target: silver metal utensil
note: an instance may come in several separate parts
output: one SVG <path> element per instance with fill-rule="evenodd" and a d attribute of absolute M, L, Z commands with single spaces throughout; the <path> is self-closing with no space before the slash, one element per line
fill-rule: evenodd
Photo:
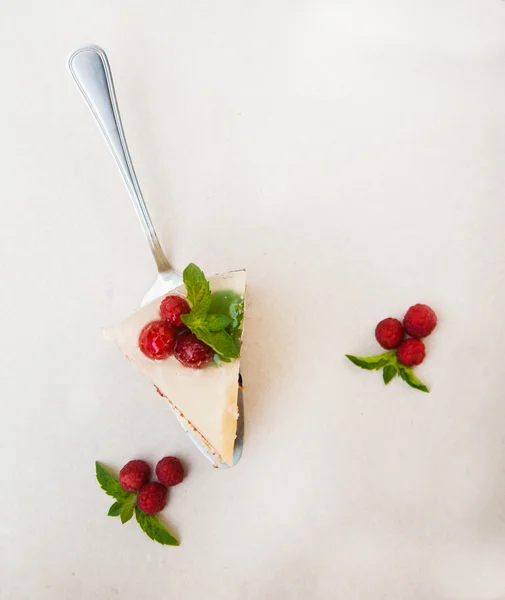
<path fill-rule="evenodd" d="M 126 186 L 134 207 L 150 246 L 158 270 L 158 274 L 155 282 L 142 299 L 141 306 L 146 304 L 167 293 L 182 284 L 182 275 L 170 265 L 161 247 L 138 183 L 128 149 L 121 121 L 109 63 L 105 51 L 95 45 L 81 47 L 72 53 L 68 61 L 69 69 L 92 113 L 114 158 Z M 175 414 L 194 443 L 210 462 L 219 468 L 227 468 L 236 464 L 242 455 L 244 427 L 242 391 L 239 387 L 238 394 L 239 419 L 237 426 L 237 437 L 235 443 L 233 465 L 217 464 L 212 455 L 199 439 L 174 410 Z"/>

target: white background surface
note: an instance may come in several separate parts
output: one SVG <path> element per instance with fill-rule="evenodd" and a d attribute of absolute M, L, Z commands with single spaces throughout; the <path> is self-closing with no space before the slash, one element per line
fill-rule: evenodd
<path fill-rule="evenodd" d="M 0 73 L 1 232 L 0 365 L 2 412 L 0 423 L 0 599 L 211 599 L 492 600 L 505 598 L 505 408 L 503 374 L 505 283 L 505 3 L 499 0 L 161 1 L 90 0 L 86 2 L 5 0 L 0 5 Z M 246 267 L 250 273 L 248 327 L 243 356 L 247 406 L 246 451 L 237 469 L 218 473 L 196 452 L 164 404 L 115 349 L 99 339 L 99 328 L 128 315 L 155 278 L 151 257 L 113 162 L 64 65 L 68 52 L 86 41 L 101 44 L 109 53 L 125 127 L 138 175 L 165 249 L 178 269 L 193 260 L 209 272 Z M 180 549 L 156 546 L 132 522 L 124 526 L 105 516 L 110 503 L 93 478 L 96 458 L 117 469 L 133 456 L 154 460 L 174 452 L 186 460 L 187 480 L 173 491 L 165 514 L 182 540 Z M 385 389 L 378 374 L 359 371 L 343 358 L 344 353 L 374 353 L 373 326 L 384 316 L 400 316 L 415 301 L 434 305 L 441 321 L 428 346 L 429 357 L 417 373 L 433 390 L 426 396 L 397 381 Z"/>

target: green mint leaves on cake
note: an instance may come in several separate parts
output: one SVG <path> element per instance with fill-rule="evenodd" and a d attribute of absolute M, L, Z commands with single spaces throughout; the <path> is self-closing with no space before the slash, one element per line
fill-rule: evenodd
<path fill-rule="evenodd" d="M 187 298 L 193 312 L 203 314 L 207 313 L 210 307 L 211 299 L 210 285 L 202 270 L 193 263 L 190 263 L 185 269 L 183 273 L 183 281 L 186 288 Z"/>
<path fill-rule="evenodd" d="M 191 262 L 183 272 L 183 280 L 186 290 L 186 298 L 176 291 L 163 297 L 159 303 L 158 318 L 148 322 L 138 333 L 138 348 L 142 354 L 152 361 L 162 361 L 173 357 L 185 367 L 196 369 L 204 368 L 213 361 L 216 366 L 239 358 L 240 354 L 244 308 L 244 296 L 230 289 L 211 291 L 209 282 L 200 268 Z M 220 279 L 219 287 L 230 277 L 230 282 L 233 288 L 232 276 L 223 275 L 212 279 Z"/>
<path fill-rule="evenodd" d="M 426 347 L 423 339 L 429 336 L 437 326 L 437 317 L 433 309 L 424 304 L 416 304 L 408 309 L 402 321 L 389 317 L 379 322 L 375 329 L 375 337 L 379 345 L 388 351 L 382 354 L 365 357 L 359 357 L 351 355 L 345 355 L 354 365 L 366 370 L 382 370 L 384 384 L 387 385 L 397 376 L 413 388 L 423 392 L 429 392 L 428 388 L 415 376 L 412 367 L 422 364 L 426 356 Z"/>
<path fill-rule="evenodd" d="M 96 477 L 101 487 L 107 494 L 115 499 L 108 512 L 108 516 L 113 517 L 119 517 L 123 524 L 130 520 L 135 512 L 137 522 L 143 531 L 153 540 L 163 545 L 179 546 L 179 543 L 171 534 L 156 514 L 148 514 L 142 511 L 139 506 L 138 491 L 125 491 L 119 482 L 100 462 L 96 461 L 95 465 L 96 471 Z M 162 484 L 154 483 L 159 486 Z M 148 509 L 143 506 L 144 510 Z"/>
<path fill-rule="evenodd" d="M 243 299 L 237 294 L 233 292 L 220 292 L 211 293 L 209 283 L 201 269 L 191 262 L 183 272 L 183 281 L 186 288 L 188 302 L 191 308 L 190 313 L 181 315 L 181 320 L 197 338 L 212 348 L 215 353 L 214 361 L 217 365 L 221 361 L 227 362 L 232 359 L 239 358 L 240 350 L 241 327 L 243 314 Z"/>

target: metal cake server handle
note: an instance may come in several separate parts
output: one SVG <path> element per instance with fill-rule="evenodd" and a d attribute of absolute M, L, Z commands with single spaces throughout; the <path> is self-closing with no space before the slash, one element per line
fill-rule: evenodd
<path fill-rule="evenodd" d="M 111 69 L 105 52 L 97 46 L 85 46 L 72 53 L 68 60 L 69 69 L 97 123 L 113 156 L 126 187 L 156 263 L 159 274 L 152 293 L 148 292 L 142 303 L 144 304 L 182 283 L 182 277 L 169 263 L 161 247 L 140 188 L 129 152 L 121 120 L 114 88 Z"/>

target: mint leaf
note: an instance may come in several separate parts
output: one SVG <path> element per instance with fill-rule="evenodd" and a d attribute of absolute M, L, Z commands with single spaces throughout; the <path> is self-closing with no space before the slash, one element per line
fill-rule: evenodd
<path fill-rule="evenodd" d="M 224 315 L 212 314 L 206 314 L 198 311 L 192 311 L 188 314 L 181 315 L 181 318 L 184 324 L 190 328 L 195 335 L 198 330 L 208 330 L 211 332 L 217 332 L 226 329 L 231 322 L 230 318 Z"/>
<path fill-rule="evenodd" d="M 213 349 L 223 360 L 237 358 L 239 357 L 239 346 L 225 330 L 217 331 L 211 331 L 208 326 L 206 318 L 199 315 L 193 318 L 193 312 L 188 315 L 182 315 L 182 320 L 189 328 L 193 334 Z"/>
<path fill-rule="evenodd" d="M 128 521 L 132 518 L 136 502 L 137 497 L 135 493 L 131 493 L 124 501 L 121 508 L 120 512 L 120 516 L 122 524 L 126 523 Z"/>
<path fill-rule="evenodd" d="M 414 374 L 412 370 L 408 367 L 399 363 L 397 367 L 399 375 L 407 384 L 416 389 L 426 393 L 430 393 L 428 389 Z"/>
<path fill-rule="evenodd" d="M 119 500 L 124 500 L 128 496 L 128 492 L 124 491 L 121 487 L 120 483 L 114 477 L 100 462 L 96 461 L 96 477 L 103 490 L 109 495 Z"/>
<path fill-rule="evenodd" d="M 233 322 L 230 318 L 224 315 L 216 314 L 209 314 L 206 319 L 207 321 L 206 325 L 211 332 L 217 332 L 225 329 Z"/>
<path fill-rule="evenodd" d="M 193 311 L 196 311 L 202 313 L 206 313 L 210 307 L 211 297 L 209 283 L 202 270 L 193 263 L 190 263 L 185 269 L 183 273 L 183 280 L 187 293 L 187 299 Z"/>
<path fill-rule="evenodd" d="M 224 330 L 216 332 L 213 332 L 207 329 L 198 329 L 196 330 L 190 329 L 198 338 L 209 346 L 224 359 L 233 359 L 239 357 L 239 348 L 231 336 Z"/>
<path fill-rule="evenodd" d="M 181 320 L 194 334 L 198 329 L 207 328 L 207 315 L 198 311 L 191 311 L 190 313 L 181 315 Z"/>
<path fill-rule="evenodd" d="M 383 369 L 383 379 L 386 386 L 396 375 L 397 373 L 395 366 L 391 365 L 386 365 Z"/>
<path fill-rule="evenodd" d="M 143 531 L 153 540 L 161 544 L 166 545 L 178 546 L 179 542 L 172 536 L 156 515 L 148 515 L 144 513 L 137 507 L 135 507 L 136 520 Z"/>
<path fill-rule="evenodd" d="M 119 516 L 123 505 L 124 504 L 120 501 L 116 501 L 116 502 L 112 504 L 108 512 L 108 516 L 115 517 Z"/>
<path fill-rule="evenodd" d="M 358 357 L 350 355 L 345 355 L 352 363 L 361 368 L 368 370 L 378 370 L 385 366 L 389 364 L 394 355 L 394 352 L 388 352 L 383 354 L 374 356 L 366 357 Z"/>
<path fill-rule="evenodd" d="M 214 305 L 224 310 L 216 310 L 209 314 L 209 310 L 212 303 L 212 297 L 209 284 L 202 270 L 191 262 L 183 272 L 183 280 L 186 287 L 188 301 L 191 306 L 191 312 L 181 316 L 183 322 L 196 337 L 211 347 L 221 360 L 225 361 L 239 357 L 241 332 L 240 327 L 243 315 L 243 299 L 233 291 L 219 291 L 214 294 Z M 214 359 L 215 365 L 219 361 Z"/>

